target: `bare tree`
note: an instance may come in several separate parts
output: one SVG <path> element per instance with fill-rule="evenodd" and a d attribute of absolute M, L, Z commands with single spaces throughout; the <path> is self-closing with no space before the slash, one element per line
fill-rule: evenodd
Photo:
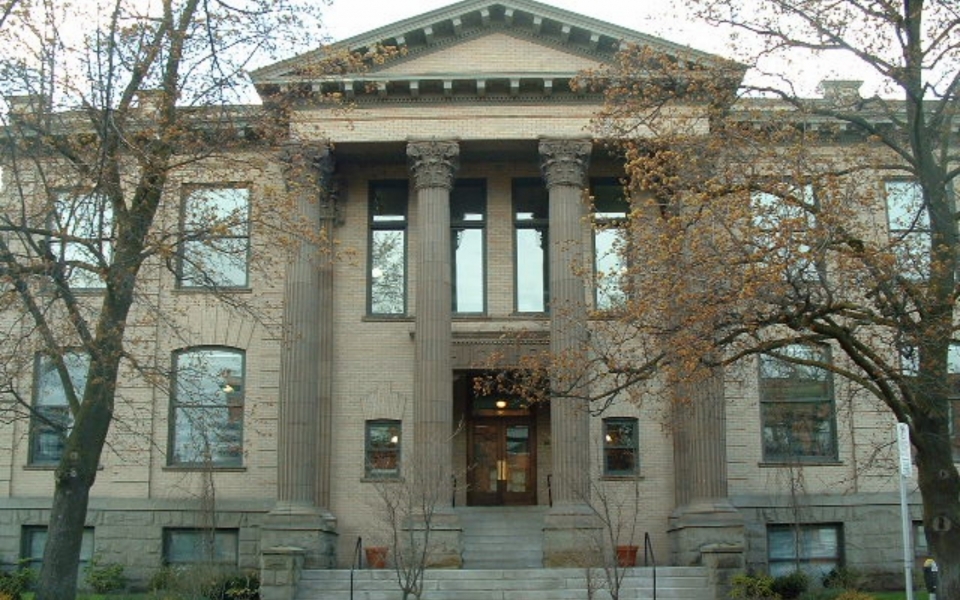
<path fill-rule="evenodd" d="M 424 572 L 427 568 L 446 559 L 440 555 L 448 549 L 441 548 L 435 534 L 442 518 L 442 510 L 451 489 L 449 484 L 452 474 L 439 471 L 428 459 L 412 461 L 411 465 L 405 468 L 403 478 L 375 483 L 378 503 L 375 509 L 379 511 L 389 539 L 389 547 L 397 582 L 402 592 L 404 600 L 411 598 L 420 599 L 423 593 Z"/>
<path fill-rule="evenodd" d="M 63 392 L 65 409 L 58 415 L 34 409 L 32 416 L 62 440 L 62 454 L 54 473 L 55 490 L 37 599 L 60 600 L 74 598 L 81 538 L 89 494 L 116 413 L 120 371 L 130 366 L 150 383 L 160 384 L 168 367 L 141 363 L 133 350 L 134 318 L 142 318 L 144 278 L 167 267 L 181 280 L 214 291 L 232 285 L 238 262 L 245 259 L 251 223 L 286 230 L 292 237 L 306 232 L 286 203 L 278 202 L 263 211 L 246 209 L 235 198 L 206 198 L 179 220 L 160 217 L 171 205 L 167 186 L 177 171 L 268 142 L 275 132 L 263 107 L 234 105 L 250 95 L 243 73 L 254 60 L 315 42 L 319 24 L 317 3 L 294 0 L 243 0 L 227 3 L 192 0 L 116 1 L 107 3 L 36 1 L 4 4 L 0 34 L 5 50 L 0 63 L 0 86 L 8 108 L 2 131 L 5 205 L 0 218 L 0 275 L 4 315 L 4 395 L 25 409 L 31 408 L 19 385 L 33 365 L 21 357 L 39 353 Z M 222 303 L 247 312 L 243 302 L 222 295 Z"/>
<path fill-rule="evenodd" d="M 955 372 L 958 235 L 955 199 L 960 160 L 956 127 L 960 84 L 960 15 L 954 2 L 939 0 L 876 1 L 776 0 L 760 3 L 735 0 L 697 0 L 690 3 L 707 23 L 735 29 L 747 47 L 744 60 L 751 65 L 773 53 L 813 51 L 824 61 L 846 54 L 883 83 L 877 96 L 862 99 L 858 82 L 824 82 L 824 98 L 805 99 L 782 73 L 760 73 L 744 85 L 745 64 L 707 64 L 698 56 L 663 56 L 643 46 L 621 53 L 618 64 L 590 80 L 604 89 L 608 102 L 596 121 L 598 136 L 610 140 L 626 161 L 626 176 L 633 203 L 624 263 L 630 293 L 621 314 L 593 352 L 599 362 L 627 375 L 624 388 L 656 371 L 668 382 L 692 381 L 722 365 L 769 355 L 799 371 L 822 370 L 852 383 L 881 400 L 895 420 L 909 425 L 918 468 L 926 536 L 940 568 L 943 596 L 960 599 L 960 483 L 951 440 Z M 810 414 L 808 430 L 782 429 L 782 446 L 821 452 L 825 415 Z"/>

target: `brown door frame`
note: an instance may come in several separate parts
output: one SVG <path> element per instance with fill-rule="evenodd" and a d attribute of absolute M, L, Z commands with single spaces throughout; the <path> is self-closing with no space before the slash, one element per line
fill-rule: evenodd
<path fill-rule="evenodd" d="M 467 505 L 472 506 L 537 505 L 537 451 L 536 420 L 534 414 L 522 416 L 496 417 L 472 417 L 468 422 L 467 464 L 468 472 Z M 507 490 L 507 478 L 509 474 L 507 443 L 507 432 L 511 426 L 526 426 L 528 433 L 528 451 L 526 471 L 527 492 L 512 492 Z M 496 465 L 487 465 L 487 469 L 481 470 L 475 444 L 477 434 L 476 427 L 495 427 L 496 444 L 494 461 Z M 476 479 L 489 471 L 490 466 L 497 469 L 496 489 L 481 491 Z"/>

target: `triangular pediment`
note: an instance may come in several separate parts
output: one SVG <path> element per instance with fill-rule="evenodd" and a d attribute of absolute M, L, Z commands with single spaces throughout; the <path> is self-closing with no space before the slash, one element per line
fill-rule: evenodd
<path fill-rule="evenodd" d="M 434 51 L 395 61 L 372 71 L 379 75 L 394 75 L 405 76 L 422 75 L 431 76 L 481 74 L 495 75 L 507 73 L 529 74 L 556 73 L 575 73 L 583 70 L 597 67 L 600 61 L 595 58 L 587 58 L 580 54 L 535 42 L 502 32 L 492 32 Z"/>
<path fill-rule="evenodd" d="M 627 42 L 649 47 L 662 54 L 704 66 L 730 64 L 724 59 L 668 41 L 531 0 L 466 0 L 407 19 L 255 71 L 250 75 L 261 94 L 341 92 L 350 95 L 421 97 L 425 95 L 551 94 L 558 90 L 571 90 L 570 79 L 579 72 L 614 60 L 615 55 Z M 340 72 L 331 68 L 337 55 L 376 56 L 358 71 Z M 393 49 L 385 55 L 378 52 L 382 48 Z"/>

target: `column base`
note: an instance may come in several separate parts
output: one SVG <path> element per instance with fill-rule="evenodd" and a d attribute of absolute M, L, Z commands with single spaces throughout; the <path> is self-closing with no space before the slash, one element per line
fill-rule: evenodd
<path fill-rule="evenodd" d="M 337 543 L 336 518 L 326 509 L 311 506 L 287 504 L 279 504 L 266 515 L 261 530 L 260 548 L 267 549 L 278 547 L 289 548 L 299 548 L 303 550 L 303 569 L 328 569 L 336 566 L 336 549 Z"/>
<path fill-rule="evenodd" d="M 260 589 L 260 600 L 293 600 L 296 594 L 296 590 L 302 574 L 304 553 L 303 549 L 296 547 L 269 547 L 261 550 Z"/>
<path fill-rule="evenodd" d="M 672 564 L 679 566 L 697 566 L 704 565 L 704 550 L 709 548 L 714 550 L 725 547 L 744 549 L 745 545 L 744 518 L 727 498 L 720 499 L 697 500 L 674 511 L 669 520 L 668 534 L 671 545 Z"/>
<path fill-rule="evenodd" d="M 554 506 L 545 514 L 543 537 L 543 566 L 547 568 L 560 567 L 583 567 L 596 566 L 597 559 L 595 549 L 595 542 L 601 533 L 602 525 L 593 510 L 585 504 L 576 503 Z"/>

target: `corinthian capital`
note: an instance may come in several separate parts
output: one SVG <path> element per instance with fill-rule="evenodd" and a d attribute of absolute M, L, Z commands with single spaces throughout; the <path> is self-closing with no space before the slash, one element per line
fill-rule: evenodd
<path fill-rule="evenodd" d="M 542 173 L 548 188 L 556 186 L 572 186 L 581 188 L 585 186 L 592 146 L 590 140 L 570 139 L 540 140 L 539 149 Z"/>
<path fill-rule="evenodd" d="M 452 189 L 456 172 L 459 166 L 459 146 L 457 142 L 445 141 L 419 141 L 407 143 L 407 151 L 410 170 L 413 176 L 415 189 L 438 188 Z"/>
<path fill-rule="evenodd" d="M 301 189 L 308 187 L 324 188 L 329 181 L 334 171 L 335 164 L 333 152 L 327 144 L 314 144 L 295 142 L 288 142 L 282 148 L 280 154 L 285 180 L 288 190 Z"/>
<path fill-rule="evenodd" d="M 335 157 L 330 147 L 325 144 L 290 142 L 282 147 L 279 156 L 288 193 L 295 194 L 301 203 L 316 204 L 321 219 L 335 218 L 337 214 L 337 195 L 333 179 L 335 167 Z"/>

